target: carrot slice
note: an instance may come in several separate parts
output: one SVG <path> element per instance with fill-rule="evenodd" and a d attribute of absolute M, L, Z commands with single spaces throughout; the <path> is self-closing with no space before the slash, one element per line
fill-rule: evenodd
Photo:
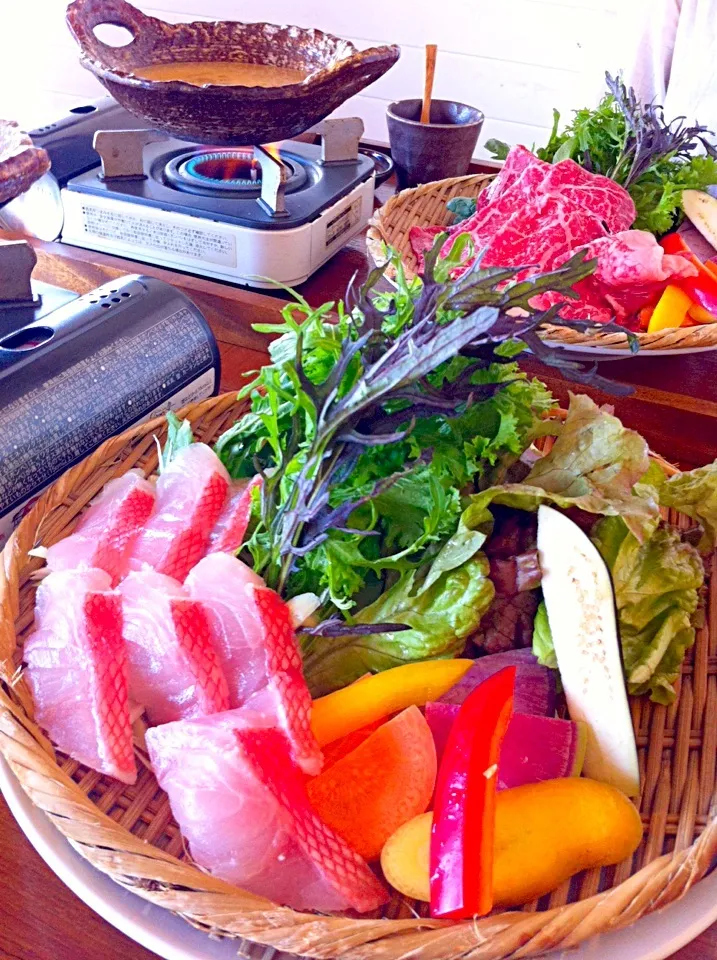
<path fill-rule="evenodd" d="M 330 743 L 322 748 L 324 759 L 323 772 L 364 743 L 386 720 L 379 719 Z"/>
<path fill-rule="evenodd" d="M 428 808 L 434 788 L 436 773 L 436 754 L 432 734 L 424 717 L 416 706 L 411 706 L 376 730 L 360 745 L 307 784 L 309 798 L 316 813 L 357 853 L 366 860 L 377 859 L 385 842 L 399 826 Z"/>

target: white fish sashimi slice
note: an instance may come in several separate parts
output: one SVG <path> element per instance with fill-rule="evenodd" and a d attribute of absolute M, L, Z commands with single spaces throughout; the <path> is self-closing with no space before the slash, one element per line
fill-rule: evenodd
<path fill-rule="evenodd" d="M 313 775 L 320 773 L 323 758 L 310 726 L 311 698 L 303 676 L 301 660 L 288 607 L 275 592 L 266 588 L 260 578 L 237 558 L 216 552 L 203 559 L 187 578 L 186 587 L 190 595 L 201 602 L 209 612 L 215 648 L 229 685 L 231 707 L 246 705 L 272 715 L 275 723 L 285 731 L 294 750 L 294 758 L 304 772 Z"/>
<path fill-rule="evenodd" d="M 228 686 L 214 647 L 207 613 L 200 603 L 190 599 L 181 585 L 170 577 L 148 570 L 130 573 L 119 586 L 123 607 L 123 634 L 127 647 L 130 698 L 144 706 L 150 723 L 157 724 L 188 717 L 201 716 L 229 709 Z"/>
<path fill-rule="evenodd" d="M 640 782 L 636 744 L 623 673 L 611 582 L 605 563 L 594 545 L 573 521 L 552 508 L 541 506 L 538 512 L 538 548 L 542 573 L 542 587 L 557 660 L 571 720 L 584 722 L 587 727 L 587 744 L 583 771 L 586 776 L 615 786 L 631 797 L 639 796 Z"/>
<path fill-rule="evenodd" d="M 310 808 L 300 772 L 291 759 L 289 742 L 279 730 L 262 727 L 262 720 L 246 708 L 197 720 L 182 721 L 154 728 L 146 733 L 149 753 L 158 782 L 168 793 L 172 810 L 196 862 L 228 882 L 294 908 L 336 911 L 353 907 L 370 910 L 385 900 L 385 892 L 366 865 L 321 823 Z M 275 771 L 267 772 L 255 757 L 256 752 L 274 764 L 280 782 L 268 779 Z M 249 739 L 245 745 L 240 742 L 241 735 Z"/>
<path fill-rule="evenodd" d="M 194 443 L 178 452 L 157 481 L 155 511 L 136 540 L 129 558 L 129 570 L 141 570 L 148 567 L 182 582 L 192 568 L 205 553 L 211 533 L 223 508 L 229 487 L 228 473 L 216 454 L 206 444 Z"/>
<path fill-rule="evenodd" d="M 240 706 L 266 683 L 266 659 L 263 628 L 252 595 L 245 590 L 247 586 L 264 586 L 264 581 L 245 564 L 230 554 L 217 552 L 209 554 L 196 565 L 186 578 L 185 585 L 188 595 L 203 604 L 209 616 L 215 648 L 228 683 L 231 708 Z"/>
<path fill-rule="evenodd" d="M 48 548 L 46 557 L 48 568 L 55 571 L 85 568 L 96 568 L 106 571 L 116 584 L 125 568 L 128 555 L 137 536 L 153 510 L 155 501 L 155 487 L 140 474 L 131 470 L 122 476 L 110 480 L 84 513 L 72 534 Z"/>
<path fill-rule="evenodd" d="M 129 710 L 126 653 L 122 635 L 121 600 L 110 588 L 110 576 L 102 570 L 89 570 L 51 573 L 38 588 L 35 618 L 36 628 L 24 645 L 24 658 L 27 665 L 26 676 L 33 697 L 36 719 L 59 749 L 89 767 L 128 783 L 134 783 L 136 776 Z"/>
<path fill-rule="evenodd" d="M 229 493 L 221 513 L 210 535 L 207 553 L 220 552 L 235 554 L 242 545 L 250 518 L 252 501 L 252 492 L 255 487 L 261 486 L 261 476 L 256 476 L 250 480 L 244 480 L 234 481 L 230 486 Z"/>

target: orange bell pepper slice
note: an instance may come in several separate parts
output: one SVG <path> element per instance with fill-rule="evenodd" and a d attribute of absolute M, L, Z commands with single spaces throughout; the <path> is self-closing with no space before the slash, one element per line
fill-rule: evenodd
<path fill-rule="evenodd" d="M 426 702 L 438 699 L 462 678 L 475 661 L 468 659 L 436 660 L 407 664 L 373 675 L 363 677 L 351 685 L 313 701 L 311 724 L 313 733 L 321 747 L 367 725 L 413 705 L 423 706 Z"/>
<path fill-rule="evenodd" d="M 323 771 L 324 772 L 357 748 L 369 738 L 381 724 L 385 722 L 382 718 L 328 744 L 323 747 L 324 764 Z"/>
<path fill-rule="evenodd" d="M 715 323 L 717 322 L 717 316 L 710 313 L 698 304 L 693 303 L 688 310 L 688 319 L 691 319 L 695 325 Z"/>
<path fill-rule="evenodd" d="M 717 263 L 711 260 L 708 260 L 703 263 L 703 267 L 711 274 L 717 279 Z"/>

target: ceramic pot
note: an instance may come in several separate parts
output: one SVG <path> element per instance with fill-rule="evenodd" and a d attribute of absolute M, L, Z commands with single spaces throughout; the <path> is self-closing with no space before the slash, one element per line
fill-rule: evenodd
<path fill-rule="evenodd" d="M 67 11 L 67 22 L 82 51 L 81 64 L 93 73 L 124 108 L 153 127 L 183 140 L 214 145 L 241 145 L 264 144 L 292 137 L 318 123 L 343 102 L 380 77 L 397 61 L 401 50 L 393 45 L 358 51 L 352 43 L 314 29 L 269 24 L 225 21 L 172 24 L 147 16 L 124 0 L 73 0 Z M 179 80 L 149 80 L 134 76 L 133 69 L 143 66 L 181 61 L 215 61 L 220 60 L 295 68 L 309 74 L 302 82 L 272 87 L 213 85 L 196 86 Z M 117 47 L 101 42 L 93 28 L 106 23 L 125 27 L 132 35 L 131 43 Z"/>
<path fill-rule="evenodd" d="M 400 189 L 438 180 L 465 175 L 468 171 L 484 119 L 483 113 L 476 108 L 459 102 L 444 100 L 432 100 L 429 124 L 421 124 L 420 119 L 422 102 L 419 98 L 392 102 L 387 111 L 388 131 L 398 184 Z"/>

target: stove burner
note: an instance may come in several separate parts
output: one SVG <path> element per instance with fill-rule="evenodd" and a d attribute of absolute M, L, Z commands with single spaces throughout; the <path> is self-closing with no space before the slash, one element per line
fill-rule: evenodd
<path fill-rule="evenodd" d="M 179 169 L 185 175 L 204 183 L 216 184 L 217 182 L 238 187 L 250 186 L 261 178 L 261 169 L 258 163 L 254 160 L 253 153 L 246 153 L 238 151 L 199 154 L 184 162 Z"/>
<path fill-rule="evenodd" d="M 205 195 L 232 197 L 257 198 L 261 195 L 262 177 L 261 164 L 255 159 L 253 148 L 230 148 L 226 149 L 184 152 L 173 157 L 164 167 L 164 177 L 170 185 L 184 192 Z M 304 185 L 308 176 L 302 164 L 282 152 L 281 159 L 286 171 L 286 191 L 292 192 Z"/>

